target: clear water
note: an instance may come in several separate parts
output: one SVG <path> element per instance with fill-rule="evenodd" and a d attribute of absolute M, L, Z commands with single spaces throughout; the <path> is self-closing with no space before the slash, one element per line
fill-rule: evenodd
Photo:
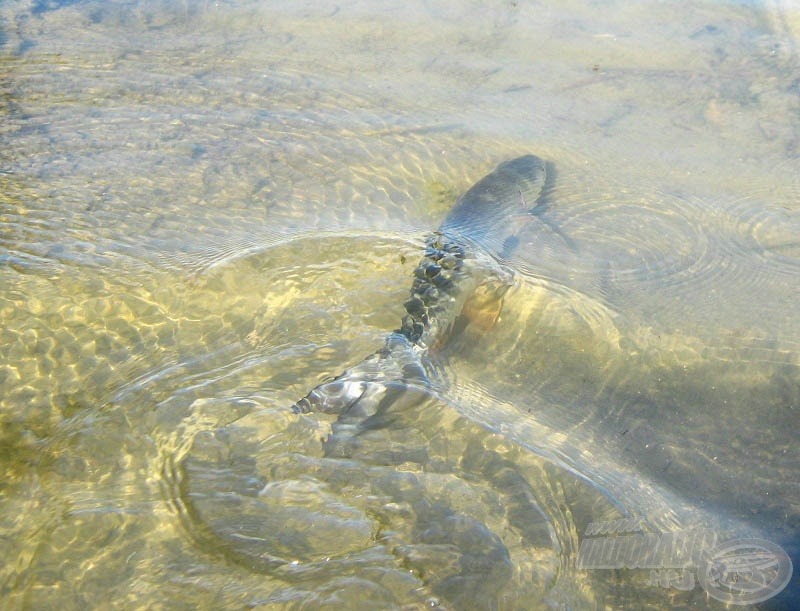
<path fill-rule="evenodd" d="M 576 553 L 588 523 L 634 516 L 656 531 L 711 527 L 723 536 L 761 536 L 798 555 L 800 492 L 797 421 L 800 407 L 800 84 L 800 13 L 791 3 L 711 2 L 216 2 L 38 0 L 0 3 L 0 596 L 10 608 L 316 608 L 323 606 L 393 608 L 704 608 L 722 605 L 698 588 L 688 592 L 646 584 L 647 571 L 578 570 Z M 289 407 L 312 388 L 376 350 L 398 322 L 426 232 L 436 227 L 457 195 L 501 161 L 530 151 L 549 161 L 557 171 L 544 213 L 528 224 L 510 261 L 517 279 L 492 330 L 468 328 L 439 355 L 448 387 L 434 396 L 399 402 L 365 434 L 343 438 L 344 451 L 329 451 L 335 416 L 293 414 Z"/>

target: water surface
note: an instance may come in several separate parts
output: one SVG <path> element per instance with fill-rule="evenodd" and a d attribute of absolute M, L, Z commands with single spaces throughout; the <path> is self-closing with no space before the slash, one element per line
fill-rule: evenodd
<path fill-rule="evenodd" d="M 576 553 L 589 522 L 640 516 L 652 531 L 709 528 L 727 537 L 760 535 L 799 557 L 800 488 L 796 422 L 800 401 L 800 239 L 800 99 L 797 9 L 780 2 L 296 2 L 78 2 L 0 2 L 0 469 L 0 594 L 13 608 L 203 608 L 356 606 L 368 598 L 375 607 L 529 608 L 714 607 L 706 593 L 646 585 L 647 571 L 579 570 Z M 493 329 L 468 328 L 440 352 L 442 390 L 401 402 L 366 435 L 337 437 L 335 416 L 293 414 L 289 407 L 317 384 L 374 352 L 397 325 L 426 233 L 439 225 L 456 196 L 502 161 L 529 152 L 545 158 L 557 172 L 540 213 L 522 227 L 517 246 L 502 262 L 516 277 Z"/>

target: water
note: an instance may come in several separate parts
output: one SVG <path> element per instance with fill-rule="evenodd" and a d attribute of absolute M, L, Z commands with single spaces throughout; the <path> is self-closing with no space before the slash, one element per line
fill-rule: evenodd
<path fill-rule="evenodd" d="M 800 398 L 800 322 L 796 305 L 800 275 L 798 12 L 790 3 L 710 2 L 435 2 L 327 3 L 46 2 L 0 3 L 0 185 L 0 496 L 0 593 L 9 608 L 207 608 L 344 606 L 482 608 L 721 606 L 698 586 L 689 592 L 648 584 L 649 570 L 577 569 L 577 551 L 590 523 L 627 517 L 642 518 L 649 533 L 713 528 L 721 539 L 755 535 L 782 545 L 797 561 L 800 502 L 796 424 Z M 552 163 L 556 173 L 542 212 L 522 228 L 518 246 L 505 262 L 517 277 L 496 326 L 471 326 L 440 351 L 444 389 L 432 395 L 407 396 L 358 437 L 324 414 L 294 415 L 288 408 L 317 384 L 374 352 L 398 322 L 426 233 L 438 225 L 456 196 L 501 161 L 530 151 Z M 770 602 L 792 606 L 792 592 Z"/>

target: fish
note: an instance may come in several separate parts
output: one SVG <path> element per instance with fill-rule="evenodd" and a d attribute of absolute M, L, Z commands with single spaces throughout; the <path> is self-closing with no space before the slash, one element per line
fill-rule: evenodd
<path fill-rule="evenodd" d="M 260 423 L 266 412 L 257 411 L 217 428 L 196 432 L 178 457 L 171 457 L 163 473 L 176 508 L 197 546 L 252 571 L 272 575 L 303 588 L 330 582 L 339 592 L 338 578 L 363 563 L 401 578 L 397 599 L 488 607 L 513 574 L 512 558 L 502 538 L 481 520 L 428 490 L 427 485 L 441 477 L 483 481 L 503 503 L 524 544 L 549 555 L 553 548 L 551 529 L 544 525 L 535 492 L 515 464 L 482 442 L 482 429 L 442 406 L 448 385 L 442 364 L 449 344 L 469 327 L 490 328 L 499 317 L 506 292 L 516 282 L 503 257 L 516 247 L 515 233 L 541 211 L 548 178 L 548 164 L 531 154 L 502 163 L 458 198 L 438 228 L 427 237 L 419 263 L 414 268 L 404 315 L 379 349 L 332 379 L 319 384 L 288 409 L 285 405 L 269 410 L 270 427 L 279 427 L 264 438 Z M 464 447 L 456 440 L 451 449 L 460 457 L 451 463 L 440 448 L 432 451 L 415 433 L 415 426 L 434 431 L 442 417 L 459 419 L 459 426 L 473 431 Z M 395 468 L 400 464 L 426 465 L 436 471 L 431 480 Z M 363 481 L 369 489 L 357 493 L 351 506 L 346 497 Z M 411 568 L 414 577 L 408 593 L 400 593 Z M 278 443 L 287 463 L 268 450 Z"/>
<path fill-rule="evenodd" d="M 389 334 L 383 347 L 340 375 L 317 386 L 291 407 L 295 413 L 323 412 L 340 416 L 340 428 L 345 421 L 362 422 L 382 411 L 411 389 L 423 391 L 435 386 L 431 373 L 435 368 L 430 356 L 442 348 L 452 336 L 471 323 L 483 329 L 491 327 L 500 315 L 504 295 L 513 283 L 514 273 L 499 262 L 497 255 L 513 248 L 515 231 L 538 207 L 548 181 L 548 165 L 536 155 L 525 155 L 502 163 L 475 184 L 457 200 L 438 229 L 427 238 L 423 256 L 413 272 L 413 282 L 409 297 L 404 304 L 405 314 L 398 329 Z M 497 251 L 491 251 L 493 246 L 502 245 Z"/>

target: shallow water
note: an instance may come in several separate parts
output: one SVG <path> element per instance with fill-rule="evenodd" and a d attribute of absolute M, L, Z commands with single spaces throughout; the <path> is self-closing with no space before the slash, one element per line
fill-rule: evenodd
<path fill-rule="evenodd" d="M 800 97 L 798 49 L 800 14 L 786 2 L 396 2 L 306 3 L 64 2 L 0 2 L 0 317 L 0 594 L 11 608 L 208 608 L 340 606 L 482 608 L 722 606 L 699 587 L 689 591 L 648 584 L 649 570 L 577 569 L 577 552 L 591 522 L 641 517 L 650 533 L 712 528 L 722 540 L 746 536 L 769 539 L 800 560 L 797 412 L 800 407 L 800 204 Z M 503 159 L 531 152 L 549 161 L 556 173 L 540 213 L 522 227 L 516 249 L 501 262 L 516 275 L 500 319 L 491 330 L 469 327 L 438 354 L 442 384 L 434 393 L 409 394 L 357 436 L 326 414 L 293 415 L 289 407 L 316 385 L 373 353 L 398 324 L 426 233 L 438 226 L 456 197 Z M 792 587 L 773 603 L 792 605 Z"/>

